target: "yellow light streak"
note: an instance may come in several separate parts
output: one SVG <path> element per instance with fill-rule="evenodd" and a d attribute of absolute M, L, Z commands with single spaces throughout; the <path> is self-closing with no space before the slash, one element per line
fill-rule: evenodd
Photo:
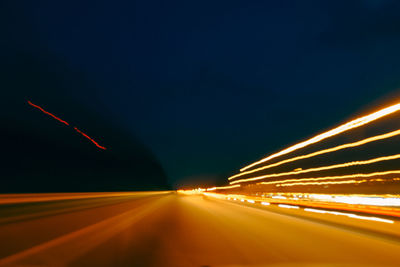
<path fill-rule="evenodd" d="M 345 144 L 330 148 L 307 154 L 284 160 L 268 165 L 258 168 L 240 173 L 232 176 L 227 179 L 231 180 L 233 179 L 247 174 L 256 172 L 291 162 L 297 161 L 298 160 L 305 159 L 324 154 L 329 153 L 348 148 L 351 148 L 363 145 L 372 142 L 389 138 L 400 135 L 400 129 L 398 130 L 383 134 L 367 138 L 356 142 L 350 143 Z M 294 170 L 301 169 L 298 168 Z"/>
<path fill-rule="evenodd" d="M 198 188 L 196 189 L 182 190 L 184 189 L 177 190 L 177 193 L 182 194 L 191 195 L 196 194 L 200 194 L 204 191 L 207 190 L 202 188 Z"/>
<path fill-rule="evenodd" d="M 206 196 L 212 197 L 220 199 L 224 199 L 227 197 L 223 194 L 213 193 L 209 193 L 203 192 L 202 194 Z"/>
<path fill-rule="evenodd" d="M 395 155 L 386 156 L 362 161 L 355 161 L 344 163 L 332 165 L 313 168 L 311 168 L 303 170 L 286 172 L 273 174 L 269 174 L 250 178 L 237 180 L 230 183 L 231 184 L 235 184 L 245 182 L 254 181 L 267 178 L 285 176 L 291 175 L 295 175 L 312 172 L 328 170 L 353 166 L 371 164 L 379 162 L 391 160 L 398 159 L 400 158 L 400 153 Z"/>
<path fill-rule="evenodd" d="M 389 171 L 380 172 L 366 173 L 362 173 L 346 175 L 338 176 L 331 176 L 312 178 L 292 179 L 288 179 L 279 181 L 263 182 L 257 183 L 260 184 L 264 185 L 273 184 L 279 184 L 296 182 L 303 181 L 301 182 L 310 181 L 323 181 L 328 180 L 343 179 L 360 178 L 364 178 L 383 175 L 396 174 L 400 174 L 400 170 L 393 170 Z M 398 178 L 393 178 L 396 179 Z"/>
<path fill-rule="evenodd" d="M 325 214 L 329 214 L 346 216 L 352 218 L 367 220 L 377 221 L 380 222 L 389 223 L 393 224 L 395 222 L 392 220 L 390 220 L 376 217 L 364 216 L 354 214 L 350 213 L 338 212 L 326 210 L 314 209 L 310 208 L 306 208 L 303 210 L 310 212 Z"/>
<path fill-rule="evenodd" d="M 278 206 L 283 208 L 294 209 L 299 209 L 299 207 L 297 206 L 283 204 L 279 204 Z"/>
<path fill-rule="evenodd" d="M 302 182 L 283 184 L 278 184 L 275 186 L 280 186 L 284 187 L 287 186 L 306 185 L 323 185 L 342 184 L 355 184 L 362 183 L 367 181 L 369 180 L 346 180 L 344 181 L 336 181 L 318 182 Z"/>
<path fill-rule="evenodd" d="M 367 182 L 384 181 L 395 181 L 400 180 L 400 178 L 395 178 L 391 179 L 373 179 L 365 180 L 367 179 L 361 180 L 352 180 L 338 181 L 318 182 L 300 182 L 290 183 L 278 184 L 275 186 L 280 186 L 285 187 L 289 186 L 306 185 L 325 185 L 344 184 L 358 184 Z"/>
<path fill-rule="evenodd" d="M 288 199 L 284 196 L 276 195 L 278 196 L 272 196 L 273 199 Z"/>
<path fill-rule="evenodd" d="M 400 200 L 399 196 L 387 195 L 336 195 L 314 194 L 309 194 L 308 197 L 309 199 L 321 201 L 328 202 L 342 203 L 354 205 L 362 205 L 379 206 L 400 207 Z M 383 179 L 372 179 L 375 181 L 386 181 Z M 400 178 L 395 178 L 391 180 L 400 180 Z M 364 180 L 367 181 L 372 181 L 370 180 Z"/>
<path fill-rule="evenodd" d="M 214 187 L 206 189 L 206 191 L 211 191 L 227 189 L 236 188 L 241 186 L 239 185 L 229 185 L 231 186 L 226 186 Z"/>
<path fill-rule="evenodd" d="M 321 141 L 325 139 L 339 134 L 347 131 L 364 125 L 400 110 L 400 103 L 393 105 L 382 109 L 370 114 L 350 121 L 330 130 L 299 143 L 296 144 L 280 151 L 264 158 L 249 165 L 239 170 L 244 171 L 255 166 L 272 159 L 292 152 L 297 150 L 303 148 Z"/>

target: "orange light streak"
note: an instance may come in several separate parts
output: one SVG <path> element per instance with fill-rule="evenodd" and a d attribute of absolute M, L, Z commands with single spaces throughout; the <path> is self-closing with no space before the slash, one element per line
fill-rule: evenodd
<path fill-rule="evenodd" d="M 82 135 L 88 139 L 93 143 L 99 148 L 105 150 L 106 150 L 106 148 L 100 145 L 94 140 L 87 135 L 81 131 L 76 127 L 74 127 L 75 130 Z"/>
<path fill-rule="evenodd" d="M 291 183 L 277 184 L 276 186 L 286 187 L 289 186 L 295 186 L 302 185 L 300 186 L 311 185 L 326 185 L 345 184 L 358 184 L 368 182 L 374 182 L 379 181 L 377 182 L 390 181 L 396 181 L 400 180 L 400 178 L 385 179 L 381 179 L 377 178 L 379 179 L 373 179 L 365 180 L 367 179 L 361 180 L 353 180 L 337 181 L 317 182 L 299 182 Z"/>
<path fill-rule="evenodd" d="M 49 112 L 48 112 L 41 107 L 32 103 L 32 102 L 28 100 L 28 104 L 40 110 L 44 113 L 50 116 L 64 124 L 68 126 L 69 126 L 69 123 L 59 118 L 53 114 Z"/>
<path fill-rule="evenodd" d="M 385 156 L 363 161 L 356 161 L 338 164 L 313 168 L 309 168 L 309 169 L 286 172 L 274 174 L 269 174 L 250 178 L 237 180 L 230 183 L 231 184 L 233 184 L 245 182 L 254 181 L 267 178 L 285 176 L 290 175 L 294 175 L 312 172 L 328 170 L 353 166 L 371 164 L 379 162 L 391 160 L 398 159 L 400 158 L 400 154 L 396 154 L 396 155 Z"/>
<path fill-rule="evenodd" d="M 261 205 L 281 204 L 302 207 L 322 209 L 347 211 L 390 216 L 400 217 L 400 210 L 397 208 L 399 200 L 399 195 L 352 195 L 335 195 L 337 194 L 330 195 L 318 194 L 296 193 L 285 194 L 291 196 L 300 194 L 303 199 L 295 198 L 279 198 L 273 197 L 269 198 L 240 195 L 231 195 L 211 193 L 203 193 L 205 194 L 209 194 L 222 199 L 239 200 L 243 202 L 246 200 L 253 200 Z"/>
<path fill-rule="evenodd" d="M 239 170 L 244 171 L 252 167 L 277 157 L 290 153 L 299 149 L 303 148 L 321 141 L 325 139 L 339 134 L 347 131 L 364 125 L 400 110 L 400 103 L 385 108 L 365 116 L 355 119 L 323 133 L 315 136 L 305 141 L 296 144 L 280 151 L 264 158 L 249 165 Z"/>
<path fill-rule="evenodd" d="M 338 203 L 342 203 L 356 205 L 362 205 L 383 206 L 396 207 L 400 207 L 400 200 L 399 195 L 368 195 L 346 194 L 332 194 L 334 195 L 326 194 L 303 194 L 311 200 L 323 201 L 326 202 L 326 201 Z M 372 179 L 378 181 L 384 181 L 384 179 Z M 391 180 L 400 180 L 400 178 L 394 178 Z"/>
<path fill-rule="evenodd" d="M 329 214 L 346 216 L 352 218 L 360 219 L 365 220 L 369 220 L 393 224 L 394 222 L 395 221 L 376 217 L 365 216 L 362 216 L 350 213 L 346 213 L 333 211 L 316 209 L 309 208 L 305 208 L 304 210 L 310 212 L 325 214 Z"/>
<path fill-rule="evenodd" d="M 262 182 L 257 184 L 261 184 L 266 185 L 271 184 L 279 184 L 297 182 L 302 181 L 300 182 L 311 181 L 322 181 L 340 179 L 364 178 L 376 176 L 379 176 L 393 174 L 400 174 L 400 170 L 391 170 L 389 171 L 380 172 L 366 173 L 352 174 L 348 175 L 336 176 L 331 176 L 312 178 L 293 179 L 289 179 L 280 181 Z"/>
<path fill-rule="evenodd" d="M 230 185 L 232 186 L 228 186 L 214 187 L 206 189 L 206 191 L 213 191 L 223 189 L 229 189 L 233 188 L 240 187 L 240 185 Z"/>
<path fill-rule="evenodd" d="M 239 173 L 228 178 L 228 180 L 231 180 L 237 177 L 239 177 L 247 174 L 256 172 L 281 165 L 286 163 L 293 162 L 298 160 L 310 158 L 315 156 L 333 152 L 344 149 L 349 148 L 360 146 L 368 143 L 393 137 L 399 135 L 400 135 L 400 128 L 399 130 L 393 131 L 388 133 L 367 138 L 356 142 L 340 145 L 335 147 L 322 150 L 308 154 L 299 156 L 285 160 L 255 169 Z"/>
<path fill-rule="evenodd" d="M 280 186 L 284 187 L 287 186 L 306 185 L 326 185 L 345 184 L 355 184 L 362 183 L 367 181 L 369 180 L 347 180 L 343 181 L 336 181 L 318 182 L 303 182 L 278 184 L 275 186 Z"/>

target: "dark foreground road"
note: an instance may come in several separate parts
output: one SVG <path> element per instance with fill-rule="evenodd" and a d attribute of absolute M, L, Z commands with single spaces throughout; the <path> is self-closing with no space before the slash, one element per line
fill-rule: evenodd
<path fill-rule="evenodd" d="M 71 199 L 75 194 L 65 194 L 65 198 L 41 198 L 47 202 L 33 203 L 35 197 L 19 198 L 0 197 L 0 266 L 6 266 L 255 266 L 378 266 L 391 265 L 396 266 L 400 264 L 400 239 L 363 230 L 358 231 L 356 227 L 347 227 L 316 220 L 305 217 L 280 214 L 272 210 L 248 206 L 200 196 L 185 196 L 163 192 L 158 193 L 134 193 L 117 196 L 105 195 L 97 197 Z M 370 222 L 373 227 L 396 227 L 398 222 L 390 225 L 379 222 Z"/>

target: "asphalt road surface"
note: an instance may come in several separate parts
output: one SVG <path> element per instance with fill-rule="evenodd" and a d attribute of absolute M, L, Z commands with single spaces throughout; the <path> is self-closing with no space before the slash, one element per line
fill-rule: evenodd
<path fill-rule="evenodd" d="M 398 266 L 400 262 L 400 239 L 386 234 L 380 235 L 373 231 L 363 230 L 335 223 L 329 223 L 329 217 L 323 218 L 324 214 L 313 214 L 313 218 L 308 218 L 305 211 L 298 211 L 297 215 L 288 214 L 286 210 L 272 209 L 235 203 L 196 195 L 186 196 L 168 192 L 109 194 L 87 197 L 77 194 L 64 194 L 52 196 L 3 196 L 0 201 L 0 266 L 199 266 L 386 266 Z M 374 229 L 397 226 L 397 221 L 391 225 L 379 222 L 362 222 L 372 225 Z M 314 217 L 318 216 L 325 220 L 318 220 Z M 343 218 L 342 220 L 357 220 L 350 218 Z M 38 198 L 43 202 L 34 202 Z"/>

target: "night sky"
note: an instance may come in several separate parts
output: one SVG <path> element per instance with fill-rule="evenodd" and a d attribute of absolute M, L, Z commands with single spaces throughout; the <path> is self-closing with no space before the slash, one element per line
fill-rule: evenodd
<path fill-rule="evenodd" d="M 0 4 L 0 66 L 2 147 L 3 191 L 51 191 L 138 190 L 176 188 L 187 185 L 224 184 L 227 177 L 242 167 L 270 153 L 358 115 L 399 99 L 400 71 L 400 2 L 393 0 L 327 1 L 106 1 L 101 0 L 73 1 L 22 1 L 2 0 Z M 108 149 L 103 151 L 69 128 L 27 104 L 28 99 L 81 129 Z"/>

